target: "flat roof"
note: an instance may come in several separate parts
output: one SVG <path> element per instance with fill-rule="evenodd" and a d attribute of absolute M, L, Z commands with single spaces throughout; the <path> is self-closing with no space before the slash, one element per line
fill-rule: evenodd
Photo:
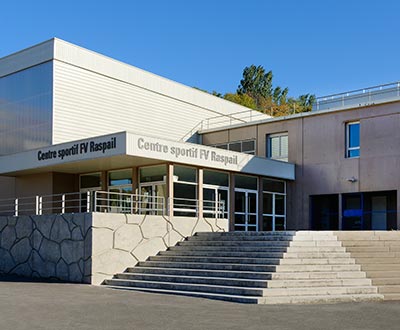
<path fill-rule="evenodd" d="M 105 135 L 58 144 L 0 157 L 0 175 L 9 176 L 20 176 L 30 174 L 52 172 L 77 173 L 84 173 L 97 171 L 155 164 L 170 162 L 201 167 L 291 180 L 295 180 L 295 164 L 263 158 L 252 155 L 185 142 L 180 142 L 136 134 L 124 131 Z"/>

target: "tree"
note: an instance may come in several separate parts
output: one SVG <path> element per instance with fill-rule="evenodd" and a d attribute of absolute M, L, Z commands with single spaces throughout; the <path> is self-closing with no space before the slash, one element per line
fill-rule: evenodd
<path fill-rule="evenodd" d="M 256 109 L 256 104 L 253 98 L 246 94 L 238 94 L 228 93 L 224 95 L 224 99 L 241 105 L 252 109 Z"/>
<path fill-rule="evenodd" d="M 312 106 L 316 99 L 314 94 L 307 94 L 301 95 L 297 98 L 292 97 L 288 97 L 289 88 L 282 88 L 279 86 L 273 86 L 273 75 L 272 71 L 267 71 L 261 66 L 250 65 L 249 67 L 245 67 L 243 71 L 243 75 L 238 86 L 236 93 L 228 93 L 223 96 L 219 93 L 213 90 L 212 95 L 214 95 L 249 108 L 254 109 L 272 116 L 284 116 L 297 113 L 311 111 Z"/>

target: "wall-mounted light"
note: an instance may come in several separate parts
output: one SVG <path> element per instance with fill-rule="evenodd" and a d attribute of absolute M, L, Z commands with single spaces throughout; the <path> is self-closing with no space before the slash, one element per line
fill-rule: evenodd
<path fill-rule="evenodd" d="M 352 183 L 359 181 L 353 176 L 352 177 L 347 179 L 347 181 L 348 181 Z"/>

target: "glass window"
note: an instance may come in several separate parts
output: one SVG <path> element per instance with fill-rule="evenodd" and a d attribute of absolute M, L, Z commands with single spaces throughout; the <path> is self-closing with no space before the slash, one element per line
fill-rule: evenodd
<path fill-rule="evenodd" d="M 360 124 L 361 123 L 357 122 L 346 123 L 346 157 L 348 158 L 359 157 L 360 155 Z"/>
<path fill-rule="evenodd" d="M 214 147 L 223 149 L 227 149 L 232 151 L 245 153 L 255 155 L 255 140 L 245 140 L 243 141 L 236 141 L 223 144 L 214 145 Z"/>
<path fill-rule="evenodd" d="M 268 148 L 267 152 L 268 158 L 284 161 L 288 161 L 288 134 L 286 131 L 285 133 L 273 134 L 267 136 L 267 144 Z"/>
<path fill-rule="evenodd" d="M 250 140 L 248 141 L 243 141 L 242 144 L 242 152 L 251 154 L 255 154 L 255 140 Z"/>
<path fill-rule="evenodd" d="M 262 180 L 263 184 L 263 191 L 270 192 L 286 193 L 285 192 L 285 182 L 283 181 L 268 179 L 264 179 Z"/>
<path fill-rule="evenodd" d="M 44 63 L 0 78 L 0 155 L 9 154 L 51 145 L 52 141 L 52 98 L 53 76 L 53 66 L 52 61 Z"/>
<path fill-rule="evenodd" d="M 167 170 L 165 165 L 162 165 L 158 166 L 154 166 L 144 167 L 140 168 L 139 172 L 140 180 L 141 183 L 148 182 L 152 182 L 165 181 Z"/>
<path fill-rule="evenodd" d="M 216 171 L 204 170 L 203 173 L 203 183 L 212 185 L 228 187 L 229 185 L 229 177 L 228 173 L 225 173 Z"/>
<path fill-rule="evenodd" d="M 249 189 L 253 190 L 257 190 L 257 178 L 255 177 L 239 175 L 235 175 L 235 187 L 238 188 Z"/>
<path fill-rule="evenodd" d="M 241 142 L 236 142 L 234 143 L 229 143 L 228 148 L 229 146 L 229 150 L 239 152 L 243 151 L 242 150 Z"/>
<path fill-rule="evenodd" d="M 108 174 L 109 182 L 108 180 L 108 185 L 111 186 L 118 186 L 132 184 L 132 169 L 127 169 L 123 170 L 111 171 Z"/>
<path fill-rule="evenodd" d="M 97 188 L 101 187 L 101 173 L 92 173 L 90 174 L 85 174 L 80 176 L 80 187 L 81 189 L 90 188 Z"/>
<path fill-rule="evenodd" d="M 215 145 L 216 148 L 225 149 L 225 150 L 228 149 L 228 145 L 226 144 L 222 144 L 218 145 Z"/>
<path fill-rule="evenodd" d="M 197 172 L 195 168 L 186 167 L 182 166 L 178 166 L 174 165 L 174 177 L 175 175 L 174 181 L 187 182 L 197 183 L 197 176 L 196 172 Z"/>
<path fill-rule="evenodd" d="M 194 168 L 182 166 L 178 166 L 174 165 L 174 195 L 173 201 L 174 215 L 179 216 L 196 216 L 198 211 L 197 190 L 197 170 Z"/>

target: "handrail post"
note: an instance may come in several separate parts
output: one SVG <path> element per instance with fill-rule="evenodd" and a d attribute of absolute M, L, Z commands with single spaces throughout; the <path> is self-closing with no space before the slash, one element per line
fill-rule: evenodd
<path fill-rule="evenodd" d="M 18 198 L 15 199 L 15 204 L 14 215 L 17 216 L 18 216 Z"/>
<path fill-rule="evenodd" d="M 37 215 L 39 215 L 39 196 L 35 196 L 35 204 L 36 208 L 35 213 Z"/>
<path fill-rule="evenodd" d="M 65 194 L 63 194 L 62 197 L 62 203 L 61 214 L 64 214 L 65 212 Z"/>
<path fill-rule="evenodd" d="M 91 196 L 90 191 L 87 191 L 87 200 L 86 211 L 89 212 L 90 212 L 90 203 L 91 205 L 90 198 Z"/>
<path fill-rule="evenodd" d="M 97 212 L 97 192 L 99 191 L 95 191 L 94 194 L 94 207 L 93 212 Z"/>
<path fill-rule="evenodd" d="M 39 198 L 39 215 L 42 215 L 43 211 L 43 198 L 41 195 Z"/>

